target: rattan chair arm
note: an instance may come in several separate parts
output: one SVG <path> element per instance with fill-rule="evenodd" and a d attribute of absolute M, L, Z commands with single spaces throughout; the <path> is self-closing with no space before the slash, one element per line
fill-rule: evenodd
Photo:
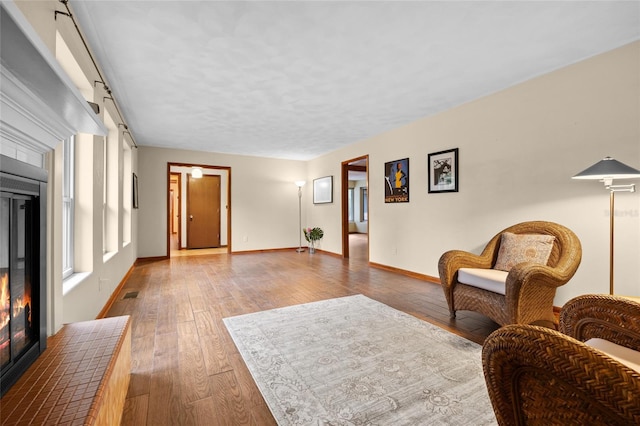
<path fill-rule="evenodd" d="M 569 336 L 581 341 L 585 341 L 594 338 L 601 338 L 609 341 L 635 350 L 640 351 L 640 303 L 618 296 L 589 294 L 576 297 L 567 302 L 562 308 L 560 314 L 560 331 Z"/>
<path fill-rule="evenodd" d="M 439 275 L 443 286 L 447 288 L 451 287 L 457 278 L 457 273 L 460 268 L 491 268 L 492 264 L 492 257 L 488 255 L 478 255 L 468 252 L 460 250 L 452 250 L 444 253 L 440 258 L 438 264 Z"/>
<path fill-rule="evenodd" d="M 508 273 L 506 281 L 506 292 L 512 292 L 519 293 L 527 286 L 546 286 L 556 288 L 566 283 L 569 278 L 556 268 L 549 267 L 549 266 L 531 263 L 521 263 L 514 266 Z"/>
<path fill-rule="evenodd" d="M 542 327 L 526 325 L 509 325 L 495 331 L 484 342 L 482 353 L 484 373 L 490 398 L 499 424 L 504 425 L 545 424 L 640 424 L 640 374 L 579 341 L 556 331 Z"/>

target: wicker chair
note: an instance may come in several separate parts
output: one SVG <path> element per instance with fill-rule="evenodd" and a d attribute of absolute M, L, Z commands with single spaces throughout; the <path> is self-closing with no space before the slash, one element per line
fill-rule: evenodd
<path fill-rule="evenodd" d="M 448 251 L 441 256 L 438 266 L 441 283 L 448 304 L 451 317 L 454 318 L 457 310 L 470 310 L 482 313 L 501 325 L 521 323 L 526 324 L 534 323 L 554 327 L 556 320 L 553 310 L 553 302 L 557 288 L 569 281 L 576 271 L 581 261 L 582 249 L 578 237 L 569 229 L 556 223 L 540 221 L 522 223 L 506 228 L 491 239 L 480 255 L 457 250 Z M 505 231 L 515 234 L 533 234 L 550 235 L 555 237 L 550 255 L 546 265 L 531 263 L 521 263 L 512 267 L 506 276 L 503 294 L 458 282 L 458 272 L 460 268 L 481 268 L 491 270 L 497 259 L 502 235 Z"/>
<path fill-rule="evenodd" d="M 533 325 L 509 325 L 494 332 L 485 340 L 482 353 L 484 373 L 489 395 L 499 424 L 512 426 L 529 425 L 640 425 L 640 381 L 639 364 L 640 352 L 640 304 L 619 297 L 587 295 L 570 300 L 561 311 L 560 332 Z M 613 356 L 589 346 L 589 342 L 600 338 L 624 347 L 638 358 Z"/>

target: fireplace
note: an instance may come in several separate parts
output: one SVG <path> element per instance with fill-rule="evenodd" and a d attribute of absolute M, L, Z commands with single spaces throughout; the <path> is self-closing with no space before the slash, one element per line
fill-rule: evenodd
<path fill-rule="evenodd" d="M 47 172 L 31 165 L 0 155 L 0 364 L 1 368 L 0 385 L 0 397 L 9 389 L 46 348 L 46 198 Z"/>

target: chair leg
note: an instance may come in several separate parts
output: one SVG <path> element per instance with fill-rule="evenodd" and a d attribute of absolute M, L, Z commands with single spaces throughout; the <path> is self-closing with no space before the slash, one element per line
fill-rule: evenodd
<path fill-rule="evenodd" d="M 450 310 L 450 318 L 452 319 L 456 318 L 456 311 L 454 310 Z"/>

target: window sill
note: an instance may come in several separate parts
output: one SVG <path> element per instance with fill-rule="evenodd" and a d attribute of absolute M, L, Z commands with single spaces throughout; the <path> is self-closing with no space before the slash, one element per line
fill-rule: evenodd
<path fill-rule="evenodd" d="M 89 272 L 81 272 L 79 273 L 74 273 L 65 279 L 63 281 L 63 297 L 68 293 L 74 288 L 84 281 L 90 274 Z"/>
<path fill-rule="evenodd" d="M 106 263 L 118 253 L 115 251 L 111 251 L 113 252 L 107 252 L 103 254 L 103 263 Z"/>

